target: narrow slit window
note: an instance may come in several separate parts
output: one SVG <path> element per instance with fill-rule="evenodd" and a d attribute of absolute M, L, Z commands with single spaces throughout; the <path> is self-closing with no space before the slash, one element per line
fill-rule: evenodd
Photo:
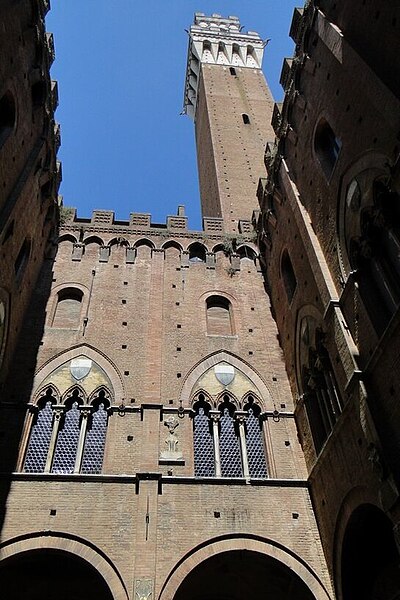
<path fill-rule="evenodd" d="M 249 125 L 250 123 L 250 118 L 248 114 L 244 113 L 242 115 L 243 122 L 245 125 Z"/>

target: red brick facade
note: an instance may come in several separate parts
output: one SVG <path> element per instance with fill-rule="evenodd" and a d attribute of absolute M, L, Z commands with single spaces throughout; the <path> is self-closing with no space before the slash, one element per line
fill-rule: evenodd
<path fill-rule="evenodd" d="M 30 301 L 16 351 L 12 355 L 17 333 L 8 336 L 0 431 L 1 509 L 0 582 L 12 598 L 50 597 L 105 600 L 174 600 L 295 598 L 301 600 L 395 599 L 399 595 L 397 536 L 399 517 L 397 340 L 398 336 L 398 240 L 397 207 L 399 188 L 397 67 L 387 68 L 391 53 L 379 42 L 385 30 L 389 44 L 396 45 L 397 12 L 385 1 L 382 8 L 360 1 L 351 9 L 342 3 L 309 2 L 303 12 L 296 9 L 290 33 L 297 43 L 295 59 L 285 61 L 281 79 L 286 92 L 283 105 L 274 106 L 260 69 L 264 44 L 255 32 L 243 32 L 237 18 L 197 13 L 190 33 L 184 108 L 195 122 L 204 230 L 188 231 L 183 206 L 162 225 L 153 225 L 149 214 L 131 213 L 129 221 L 116 221 L 112 210 L 95 210 L 90 219 L 79 218 L 73 209 L 62 210 L 57 253 L 32 259 L 41 272 L 34 288 L 24 292 Z M 44 15 L 46 3 L 21 1 L 21 15 L 1 8 L 16 32 L 27 15 Z M 57 179 L 53 153 L 43 190 L 54 198 Z M 10 254 L 8 285 L 18 285 L 19 258 Z M 381 35 L 368 40 L 355 26 L 355 14 L 366 32 L 372 19 Z M 28 224 L 21 218 L 21 238 L 44 225 L 39 216 Z M 20 320 L 27 300 L 15 312 Z M 47 129 L 48 143 L 56 141 Z"/>
<path fill-rule="evenodd" d="M 275 143 L 267 146 L 265 158 L 269 178 L 259 181 L 261 214 L 257 215 L 261 258 L 271 284 L 271 299 L 296 403 L 295 412 L 301 442 L 308 467 L 312 496 L 327 561 L 338 598 L 386 598 L 398 596 L 400 585 L 398 574 L 399 475 L 398 340 L 399 295 L 398 252 L 388 248 L 398 246 L 399 158 L 398 134 L 399 124 L 398 66 L 392 59 L 399 47 L 398 29 L 399 9 L 388 2 L 323 3 L 310 1 L 303 11 L 295 11 L 290 34 L 296 42 L 296 56 L 284 62 L 281 81 L 286 92 L 283 104 L 274 108 Z"/>

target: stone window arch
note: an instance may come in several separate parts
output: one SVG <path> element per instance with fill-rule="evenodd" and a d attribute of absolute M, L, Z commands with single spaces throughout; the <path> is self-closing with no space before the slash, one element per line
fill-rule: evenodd
<path fill-rule="evenodd" d="M 232 305 L 228 299 L 219 295 L 211 295 L 206 300 L 207 326 L 207 331 L 208 335 L 213 335 L 228 336 L 234 334 Z"/>
<path fill-rule="evenodd" d="M 336 135 L 328 122 L 325 118 L 321 118 L 316 127 L 314 135 L 314 148 L 315 154 L 326 178 L 329 180 L 338 159 L 341 147 L 341 140 Z"/>
<path fill-rule="evenodd" d="M 60 474 L 85 473 L 97 474 L 101 473 L 104 453 L 109 410 L 110 406 L 108 389 L 102 388 L 96 394 L 90 404 L 86 404 L 86 397 L 82 389 L 78 386 L 74 386 L 66 395 L 65 401 L 59 405 L 54 391 L 50 385 L 40 396 L 36 405 L 31 405 L 30 410 L 35 413 L 31 424 L 29 438 L 26 450 L 23 471 L 31 473 L 49 472 Z"/>

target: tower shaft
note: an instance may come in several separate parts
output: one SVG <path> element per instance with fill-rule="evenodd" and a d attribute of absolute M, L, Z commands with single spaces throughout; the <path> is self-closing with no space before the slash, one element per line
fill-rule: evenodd
<path fill-rule="evenodd" d="M 261 69 L 264 43 L 256 32 L 242 33 L 240 23 L 236 17 L 222 18 L 218 15 L 208 17 L 196 12 L 195 23 L 191 28 L 185 98 L 186 112 L 195 119 L 196 142 L 202 211 L 203 217 L 223 218 L 224 231 L 234 233 L 238 231 L 240 220 L 251 220 L 252 211 L 257 207 L 256 192 L 258 180 L 263 171 L 263 152 L 266 140 L 273 139 L 273 131 L 270 124 L 273 106 L 273 100 Z"/>

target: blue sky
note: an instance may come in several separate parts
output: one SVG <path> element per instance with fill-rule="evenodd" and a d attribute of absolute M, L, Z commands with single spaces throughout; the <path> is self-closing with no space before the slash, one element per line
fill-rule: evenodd
<path fill-rule="evenodd" d="M 201 223 L 193 123 L 189 117 L 181 116 L 188 37 L 184 30 L 189 28 L 195 11 L 238 16 L 246 30 L 255 30 L 264 38 L 271 38 L 264 56 L 264 71 L 275 99 L 282 99 L 279 77 L 283 58 L 293 54 L 293 44 L 288 35 L 293 9 L 299 2 L 287 0 L 52 0 L 52 9 L 46 18 L 48 31 L 55 33 L 56 60 L 52 68 L 52 77 L 58 80 L 60 102 L 56 117 L 61 124 L 62 144 L 59 154 L 63 164 L 63 181 L 60 192 L 64 197 L 64 205 L 77 207 L 79 217 L 89 217 L 93 209 L 113 209 L 118 219 L 129 220 L 129 212 L 150 212 L 154 223 L 164 223 L 166 215 L 175 214 L 178 204 L 185 204 L 191 229 L 201 229 Z"/>

